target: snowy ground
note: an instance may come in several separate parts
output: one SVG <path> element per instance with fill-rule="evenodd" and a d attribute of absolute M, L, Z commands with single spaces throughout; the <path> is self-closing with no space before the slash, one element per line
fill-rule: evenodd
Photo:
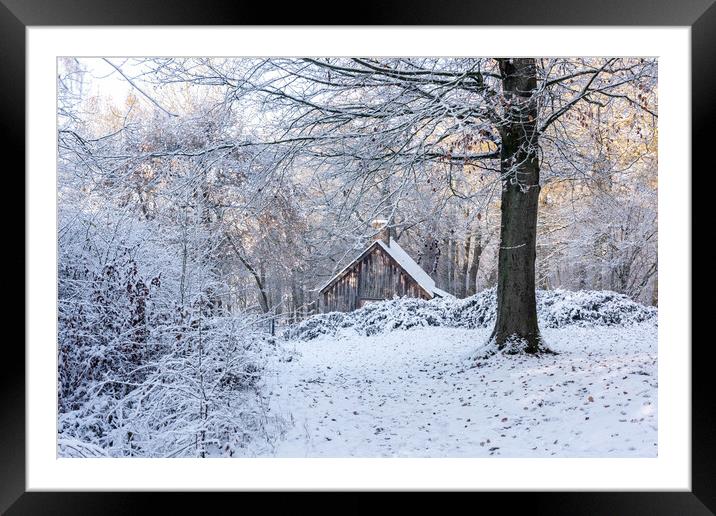
<path fill-rule="evenodd" d="M 342 335 L 282 343 L 293 354 L 290 362 L 277 360 L 269 367 L 275 372 L 267 378 L 272 410 L 293 420 L 293 425 L 276 447 L 274 456 L 291 457 L 630 457 L 654 457 L 657 452 L 657 327 L 652 321 L 624 327 L 585 327 L 542 328 L 547 344 L 559 354 L 539 357 L 496 356 L 480 367 L 472 367 L 468 358 L 487 338 L 490 330 L 437 327 L 415 328 L 367 337 L 348 331 Z"/>

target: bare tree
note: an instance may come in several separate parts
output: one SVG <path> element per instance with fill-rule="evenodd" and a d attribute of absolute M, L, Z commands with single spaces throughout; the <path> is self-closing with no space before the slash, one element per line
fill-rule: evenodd
<path fill-rule="evenodd" d="M 270 162 L 263 177 L 266 185 L 260 197 L 270 204 L 273 196 L 299 171 L 309 171 L 318 178 L 311 188 L 336 210 L 336 225 L 322 236 L 358 235 L 367 228 L 366 206 L 372 205 L 372 214 L 396 220 L 402 201 L 422 190 L 432 193 L 437 206 L 425 224 L 433 224 L 451 197 L 470 204 L 478 214 L 491 200 L 495 187 L 499 188 L 501 216 L 497 282 L 498 316 L 491 340 L 500 350 L 509 342 L 514 350 L 536 353 L 543 349 L 535 308 L 535 264 L 540 191 L 546 180 L 587 176 L 600 158 L 575 146 L 575 126 L 586 131 L 624 112 L 639 111 L 655 117 L 656 64 L 654 60 L 609 58 L 379 58 L 276 58 L 255 60 L 203 58 L 181 59 L 148 60 L 144 77 L 161 85 L 184 83 L 223 92 L 215 97 L 224 109 L 238 104 L 251 114 L 244 136 L 207 149 L 213 153 L 252 147 L 252 162 Z M 441 235 L 429 235 L 425 268 L 432 272 L 441 266 L 436 257 Z M 343 260 L 335 258 L 337 249 L 313 239 L 307 246 L 332 261 L 334 272 Z M 348 243 L 340 252 L 349 257 L 358 244 Z M 396 234 L 405 235 L 408 221 L 402 220 L 403 228 Z"/>
<path fill-rule="evenodd" d="M 583 103 L 606 110 L 616 103 L 652 112 L 643 97 L 652 93 L 655 81 L 655 61 L 640 59 L 535 59 L 531 58 L 473 59 L 405 58 L 376 59 L 364 58 L 301 59 L 265 59 L 238 68 L 230 61 L 197 60 L 163 67 L 164 71 L 199 84 L 224 84 L 238 98 L 259 97 L 263 107 L 272 112 L 273 127 L 265 129 L 256 143 L 273 148 L 279 163 L 294 162 L 339 170 L 347 184 L 359 184 L 387 171 L 399 178 L 412 177 L 419 181 L 431 167 L 457 165 L 484 172 L 497 171 L 495 178 L 501 185 L 501 224 L 498 266 L 498 317 L 491 339 L 499 350 L 510 344 L 513 350 L 536 353 L 544 349 L 538 326 L 535 299 L 535 261 L 541 161 L 550 158 L 550 172 L 554 172 L 558 160 L 569 160 L 567 140 L 562 137 L 564 118 Z M 545 156 L 540 142 L 544 137 L 556 151 L 553 156 Z M 634 95 L 629 85 L 638 85 L 639 91 Z M 453 177 L 448 177 L 450 188 L 454 189 Z"/>

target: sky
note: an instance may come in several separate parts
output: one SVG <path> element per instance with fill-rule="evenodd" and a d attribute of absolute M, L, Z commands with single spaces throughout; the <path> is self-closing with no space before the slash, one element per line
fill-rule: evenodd
<path fill-rule="evenodd" d="M 101 58 L 79 58 L 80 63 L 87 69 L 89 82 L 87 93 L 89 97 L 97 96 L 105 98 L 109 102 L 118 106 L 123 105 L 128 95 L 134 88 L 113 68 Z M 117 65 L 123 65 L 125 60 L 122 58 L 110 58 L 110 60 Z M 148 102 L 141 93 L 135 91 L 136 96 L 143 102 Z"/>

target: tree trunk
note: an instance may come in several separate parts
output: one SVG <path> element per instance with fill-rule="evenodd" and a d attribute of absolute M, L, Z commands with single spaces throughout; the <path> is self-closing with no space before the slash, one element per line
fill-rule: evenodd
<path fill-rule="evenodd" d="M 439 261 L 439 256 L 440 252 L 438 240 L 432 235 L 434 234 L 431 230 L 430 232 L 424 241 L 423 250 L 419 253 L 417 262 L 423 269 L 426 272 L 432 277 L 434 277 Z"/>
<path fill-rule="evenodd" d="M 451 287 L 450 284 L 451 267 L 450 246 L 450 239 L 446 237 L 442 239 L 442 248 L 445 255 L 438 261 L 438 274 L 432 279 L 436 280 L 436 285 L 440 288 L 449 292 Z"/>
<path fill-rule="evenodd" d="M 536 353 L 543 350 L 536 312 L 535 279 L 536 235 L 539 191 L 539 167 L 537 121 L 537 102 L 533 95 L 536 88 L 535 60 L 531 58 L 499 60 L 506 106 L 505 122 L 500 126 L 501 142 L 501 172 L 502 178 L 500 246 L 498 260 L 497 311 L 496 323 L 491 337 L 498 349 L 513 353 L 521 352 Z"/>
<path fill-rule="evenodd" d="M 450 265 L 449 284 L 449 288 L 448 292 L 452 294 L 456 293 L 455 285 L 456 283 L 458 263 L 458 253 L 457 242 L 454 238 L 450 238 Z"/>
<path fill-rule="evenodd" d="M 467 280 L 469 265 L 469 260 L 471 244 L 471 236 L 469 233 L 464 242 L 463 247 L 463 260 L 462 267 L 459 279 L 460 283 L 459 296 L 464 299 L 467 295 Z"/>
<path fill-rule="evenodd" d="M 476 280 L 480 262 L 481 255 L 483 251 L 482 240 L 482 236 L 478 228 L 475 232 L 473 239 L 474 244 L 473 246 L 468 273 L 467 284 L 467 296 L 471 296 L 475 294 L 477 290 L 477 284 Z"/>

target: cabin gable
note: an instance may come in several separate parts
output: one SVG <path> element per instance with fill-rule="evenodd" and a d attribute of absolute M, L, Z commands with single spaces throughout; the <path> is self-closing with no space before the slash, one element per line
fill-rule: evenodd
<path fill-rule="evenodd" d="M 371 302 L 405 296 L 426 299 L 430 299 L 434 296 L 418 283 L 379 243 L 375 242 L 353 262 L 321 289 L 320 294 L 323 312 L 339 311 L 344 312 L 355 310 Z"/>

